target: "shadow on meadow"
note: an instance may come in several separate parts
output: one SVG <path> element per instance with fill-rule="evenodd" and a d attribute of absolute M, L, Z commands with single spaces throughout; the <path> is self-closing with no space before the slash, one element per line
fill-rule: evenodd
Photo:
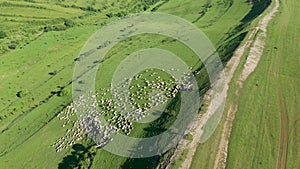
<path fill-rule="evenodd" d="M 95 152 L 91 151 L 92 146 L 86 147 L 80 144 L 76 144 L 72 146 L 72 150 L 71 154 L 64 157 L 61 163 L 59 163 L 58 168 L 59 169 L 72 169 L 77 167 L 80 168 L 88 168 L 92 162 Z"/>

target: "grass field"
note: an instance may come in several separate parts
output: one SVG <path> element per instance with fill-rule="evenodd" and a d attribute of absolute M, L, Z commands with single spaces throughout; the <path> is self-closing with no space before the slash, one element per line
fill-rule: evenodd
<path fill-rule="evenodd" d="M 281 1 L 280 11 L 270 24 L 266 41 L 266 48 L 259 64 L 255 72 L 250 76 L 242 90 L 239 98 L 234 98 L 234 88 L 232 89 L 231 98 L 239 104 L 239 108 L 236 117 L 230 141 L 227 168 L 295 168 L 299 168 L 299 138 L 296 133 L 299 133 L 299 115 L 298 110 L 300 109 L 298 99 L 300 94 L 299 87 L 300 82 L 299 79 L 300 75 L 297 69 L 299 62 L 299 43 L 300 37 L 298 33 L 300 29 L 300 25 L 298 21 L 299 15 L 299 4 L 295 1 L 286 1 Z"/>
<path fill-rule="evenodd" d="M 52 145 L 58 137 L 64 136 L 65 129 L 61 127 L 62 123 L 56 116 L 63 108 L 71 102 L 71 94 L 60 96 L 61 91 L 71 91 L 71 83 L 74 64 L 81 48 L 90 36 L 104 24 L 126 14 L 152 9 L 161 12 L 165 12 L 182 17 L 193 23 L 206 33 L 218 50 L 223 61 L 226 62 L 244 37 L 247 30 L 248 21 L 242 21 L 251 11 L 252 5 L 237 0 L 211 1 L 201 0 L 197 1 L 193 0 L 180 1 L 176 0 L 162 1 L 155 3 L 157 1 L 119 1 L 115 0 L 103 1 L 47 1 L 38 0 L 34 1 L 0 1 L 0 30 L 4 36 L 0 40 L 1 53 L 0 58 L 0 128 L 1 132 L 0 141 L 0 168 L 41 168 L 74 167 L 79 164 L 93 168 L 129 168 L 134 166 L 141 168 L 154 168 L 160 157 L 144 159 L 128 159 L 111 154 L 101 149 L 96 150 L 88 148 L 91 143 L 85 139 L 81 144 L 85 146 L 84 150 L 73 148 L 56 153 Z M 117 65 L 123 57 L 118 57 L 142 47 L 158 47 L 167 49 L 182 57 L 188 64 L 192 65 L 195 57 L 187 47 L 178 42 L 162 43 L 165 37 L 151 37 L 147 34 L 136 38 L 132 45 L 125 50 L 121 50 L 127 42 L 115 47 L 111 52 L 112 56 L 107 62 L 111 64 L 104 65 L 103 72 L 99 71 L 98 76 L 103 78 L 103 74 L 112 73 L 113 67 Z M 136 127 L 135 136 L 144 136 L 148 134 L 143 129 L 150 126 Z M 204 92 L 208 87 L 207 78 L 203 76 L 199 81 Z M 107 86 L 110 81 L 109 74 L 99 81 L 98 85 Z M 89 155 L 86 151 L 97 152 L 90 158 L 81 158 Z M 172 118 L 166 118 L 165 124 Z M 210 153 L 206 148 L 203 153 Z M 201 75 L 205 75 L 205 70 L 203 70 Z"/>

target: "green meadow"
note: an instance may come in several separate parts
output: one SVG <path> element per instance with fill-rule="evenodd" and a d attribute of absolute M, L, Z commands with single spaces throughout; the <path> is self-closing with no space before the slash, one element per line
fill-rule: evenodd
<path fill-rule="evenodd" d="M 157 11 L 176 15 L 189 21 L 201 29 L 208 37 L 215 46 L 224 64 L 229 60 L 233 52 L 246 36 L 251 24 L 255 19 L 265 8 L 268 1 L 256 1 L 252 4 L 244 1 L 234 0 L 151 0 L 147 1 L 139 0 L 106 0 L 100 1 L 92 0 L 62 1 L 58 0 L 52 1 L 41 0 L 11 1 L 0 0 L 0 122 L 0 168 L 122 168 L 155 168 L 159 162 L 163 162 L 172 151 L 168 152 L 162 156 L 158 156 L 142 159 L 131 159 L 117 156 L 102 149 L 95 149 L 92 141 L 87 138 L 70 148 L 57 153 L 51 145 L 60 137 L 64 136 L 66 129 L 61 127 L 63 123 L 56 117 L 59 112 L 72 102 L 72 84 L 73 70 L 79 53 L 89 37 L 107 23 L 129 14 L 146 11 Z M 114 70 L 126 55 L 140 49 L 153 47 L 165 49 L 177 55 L 190 66 L 195 66 L 192 71 L 200 69 L 200 74 L 196 77 L 202 96 L 209 88 L 209 83 L 206 71 L 198 61 L 196 55 L 185 45 L 168 37 L 146 34 L 134 37 L 119 44 L 112 48 L 101 68 L 97 73 L 97 88 L 109 86 Z M 167 128 L 176 117 L 176 113 L 171 111 L 165 113 L 162 117 L 150 124 L 137 124 L 132 134 L 136 137 L 144 137 L 158 133 L 163 129 Z M 199 145 L 192 168 L 211 168 L 211 155 L 210 145 Z M 231 147 L 238 143 L 234 129 Z M 294 69 L 281 69 L 282 73 L 291 74 Z M 209 144 L 217 145 L 215 140 L 208 140 Z M 230 152 L 230 156 L 235 158 L 235 152 Z M 292 144 L 296 144 L 298 140 L 291 140 Z M 282 47 L 284 56 L 287 49 Z M 271 33 L 283 33 L 278 30 Z M 283 82 L 283 86 L 292 84 Z M 173 165 L 178 168 L 179 162 Z M 215 134 L 219 136 L 219 128 Z M 229 159 L 229 165 L 234 165 Z M 175 106 L 179 102 L 174 101 Z M 146 131 L 151 128 L 152 132 Z M 293 165 L 289 160 L 288 164 Z M 284 89 L 284 93 L 289 91 Z M 247 100 L 246 98 L 239 101 Z M 296 29 L 292 27 L 288 29 Z"/>
<path fill-rule="evenodd" d="M 300 25 L 298 21 L 299 15 L 299 4 L 295 1 L 285 1 L 280 1 L 279 11 L 269 25 L 264 52 L 255 72 L 249 78 L 241 91 L 240 96 L 236 97 L 234 93 L 236 85 L 232 84 L 232 89 L 230 95 L 230 99 L 239 105 L 230 140 L 227 168 L 299 168 L 299 138 L 297 134 L 299 131 L 299 95 L 300 73 L 296 70 L 299 63 L 299 39 L 300 41 L 299 31 Z M 241 66 L 237 73 L 241 72 Z"/>

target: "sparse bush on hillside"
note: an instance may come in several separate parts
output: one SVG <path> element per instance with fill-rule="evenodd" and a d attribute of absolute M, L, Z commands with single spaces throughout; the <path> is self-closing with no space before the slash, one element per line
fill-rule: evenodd
<path fill-rule="evenodd" d="M 71 92 L 70 89 L 63 89 L 62 91 L 58 92 L 58 96 L 63 97 L 61 96 L 66 96 L 70 95 Z"/>
<path fill-rule="evenodd" d="M 119 11 L 116 15 L 117 17 L 121 17 L 126 16 L 126 12 L 122 11 L 120 13 Z"/>
<path fill-rule="evenodd" d="M 75 21 L 71 20 L 72 19 L 61 18 L 57 18 L 57 19 L 50 21 L 52 22 L 47 22 L 47 25 L 42 28 L 42 31 L 46 32 L 53 31 L 63 31 L 71 27 L 74 27 L 76 25 Z"/>
<path fill-rule="evenodd" d="M 62 31 L 66 30 L 69 26 L 66 26 L 65 24 L 63 25 L 50 25 L 44 26 L 43 30 L 44 32 L 55 31 Z"/>
<path fill-rule="evenodd" d="M 105 15 L 109 18 L 113 17 L 113 15 L 110 11 L 110 13 L 108 13 Z"/>
<path fill-rule="evenodd" d="M 13 50 L 17 48 L 18 42 L 16 41 L 12 41 L 10 45 L 9 44 L 8 48 Z"/>
<path fill-rule="evenodd" d="M 64 24 L 66 27 L 71 27 L 75 26 L 75 22 L 69 19 L 65 19 Z"/>
<path fill-rule="evenodd" d="M 27 89 L 19 91 L 18 91 L 16 95 L 17 97 L 21 98 L 25 96 L 29 93 Z"/>
<path fill-rule="evenodd" d="M 47 73 L 52 76 L 56 75 L 57 71 L 54 71 L 52 72 Z"/>
<path fill-rule="evenodd" d="M 6 34 L 4 31 L 0 30 L 0 39 L 2 39 L 8 36 Z"/>
<path fill-rule="evenodd" d="M 43 29 L 44 32 L 49 32 L 50 30 L 49 26 L 45 26 Z"/>
<path fill-rule="evenodd" d="M 94 9 L 90 6 L 89 6 L 85 9 L 89 11 L 94 11 Z"/>

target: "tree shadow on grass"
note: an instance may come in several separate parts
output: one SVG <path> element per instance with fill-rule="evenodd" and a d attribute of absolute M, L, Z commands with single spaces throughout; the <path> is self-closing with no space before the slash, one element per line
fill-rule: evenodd
<path fill-rule="evenodd" d="M 159 157 L 160 156 L 153 156 L 155 157 L 143 158 L 135 158 L 127 159 L 125 163 L 121 166 L 121 169 L 138 169 L 136 168 L 141 169 L 153 169 L 158 165 Z"/>
<path fill-rule="evenodd" d="M 72 150 L 71 154 L 63 158 L 62 163 L 61 161 L 58 165 L 58 169 L 73 169 L 73 168 L 82 166 L 82 162 L 86 160 L 86 157 L 91 158 L 95 154 L 91 153 L 90 154 L 90 150 L 91 146 L 87 147 L 84 146 L 80 144 L 76 144 L 72 146 Z"/>

